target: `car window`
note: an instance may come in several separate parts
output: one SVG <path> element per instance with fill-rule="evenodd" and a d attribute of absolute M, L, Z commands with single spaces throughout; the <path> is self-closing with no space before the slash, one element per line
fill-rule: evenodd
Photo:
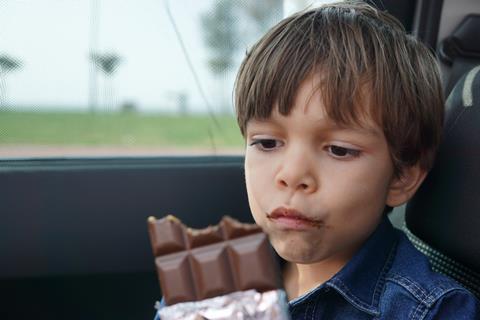
<path fill-rule="evenodd" d="M 179 0 L 175 1 L 159 0 L 45 0 L 31 1 L 1 0 L 0 8 L 0 158 L 56 157 L 187 154 L 242 154 L 244 143 L 235 120 L 232 103 L 232 92 L 236 71 L 246 51 L 260 35 L 282 18 L 286 11 L 308 6 L 311 1 L 253 0 Z"/>

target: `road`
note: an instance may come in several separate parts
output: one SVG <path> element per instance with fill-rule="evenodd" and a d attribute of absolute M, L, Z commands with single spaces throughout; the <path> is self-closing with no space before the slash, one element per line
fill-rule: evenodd
<path fill-rule="evenodd" d="M 193 155 L 197 156 L 204 155 L 243 155 L 244 150 L 236 148 L 222 148 L 215 150 L 211 148 L 201 148 L 197 147 L 187 148 L 159 147 L 143 147 L 121 146 L 65 146 L 31 145 L 0 145 L 0 159 L 11 158 L 32 158 L 55 157 L 104 157 L 127 156 L 169 156 L 173 155 L 178 156 L 184 155 L 188 156 Z"/>

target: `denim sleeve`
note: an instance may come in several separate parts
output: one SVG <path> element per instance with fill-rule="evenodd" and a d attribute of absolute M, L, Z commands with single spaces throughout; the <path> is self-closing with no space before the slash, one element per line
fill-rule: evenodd
<path fill-rule="evenodd" d="M 448 293 L 436 302 L 429 313 L 424 319 L 447 320 L 452 319 L 459 320 L 463 319 L 467 320 L 474 319 L 480 319 L 480 301 L 473 296 L 472 294 L 465 290 L 455 290 Z"/>
<path fill-rule="evenodd" d="M 158 310 L 159 310 L 167 305 L 165 303 L 163 296 L 162 298 L 156 307 L 157 307 L 157 312 L 156 312 L 154 320 L 161 320 L 160 316 L 159 315 Z"/>

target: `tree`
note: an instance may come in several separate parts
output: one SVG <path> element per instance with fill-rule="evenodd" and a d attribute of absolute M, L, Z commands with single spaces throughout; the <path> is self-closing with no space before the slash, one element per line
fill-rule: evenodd
<path fill-rule="evenodd" d="M 233 65 L 233 57 L 235 53 L 237 32 L 236 25 L 235 8 L 233 0 L 221 0 L 216 2 L 212 14 L 202 14 L 201 21 L 204 32 L 204 39 L 206 43 L 211 49 L 211 56 L 208 62 L 212 72 L 215 74 L 221 74 L 228 70 Z"/>
<path fill-rule="evenodd" d="M 220 0 L 215 2 L 212 12 L 204 13 L 201 17 L 201 24 L 204 34 L 204 41 L 210 49 L 210 57 L 208 60 L 208 65 L 211 71 L 220 83 L 221 91 L 225 93 L 223 86 L 224 75 L 230 70 L 234 63 L 234 58 L 237 47 L 237 41 L 238 36 L 236 10 L 237 9 L 233 0 Z M 221 99 L 219 104 L 229 107 L 224 96 L 220 95 Z"/>
<path fill-rule="evenodd" d="M 225 79 L 236 62 L 235 57 L 240 46 L 251 42 L 252 38 L 257 38 L 259 34 L 263 33 L 271 26 L 282 17 L 283 0 L 245 0 L 241 1 L 235 0 L 219 0 L 214 2 L 214 7 L 209 11 L 205 13 L 201 17 L 201 25 L 204 36 L 204 41 L 210 50 L 210 56 L 208 60 L 208 66 L 213 75 L 223 84 L 225 84 Z M 230 92 L 223 87 L 220 103 L 228 107 L 227 99 L 224 96 L 230 97 Z"/>
<path fill-rule="evenodd" d="M 271 27 L 278 21 L 282 18 L 283 0 L 264 0 L 260 1 L 256 0 L 243 0 L 242 3 L 242 11 L 245 13 L 249 23 L 247 24 L 251 27 L 258 33 L 264 33 L 267 29 Z"/>
<path fill-rule="evenodd" d="M 7 101 L 6 78 L 7 73 L 16 70 L 22 66 L 22 62 L 18 59 L 16 59 L 3 53 L 0 57 L 0 108 L 6 108 Z"/>
<path fill-rule="evenodd" d="M 103 73 L 105 81 L 104 92 L 104 102 L 106 106 L 113 107 L 114 103 L 113 77 L 113 75 L 118 68 L 121 61 L 121 57 L 114 53 L 108 53 L 104 54 L 92 53 L 90 57 L 96 68 L 98 68 Z"/>

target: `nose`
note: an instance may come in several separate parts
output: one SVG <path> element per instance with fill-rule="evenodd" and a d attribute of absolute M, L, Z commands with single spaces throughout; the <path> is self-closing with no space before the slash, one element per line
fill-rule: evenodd
<path fill-rule="evenodd" d="M 315 164 L 305 153 L 298 153 L 294 155 L 291 154 L 286 156 L 276 176 L 276 186 L 282 189 L 291 189 L 295 191 L 300 191 L 306 193 L 312 193 L 316 191 L 318 187 L 318 179 L 315 174 Z"/>

